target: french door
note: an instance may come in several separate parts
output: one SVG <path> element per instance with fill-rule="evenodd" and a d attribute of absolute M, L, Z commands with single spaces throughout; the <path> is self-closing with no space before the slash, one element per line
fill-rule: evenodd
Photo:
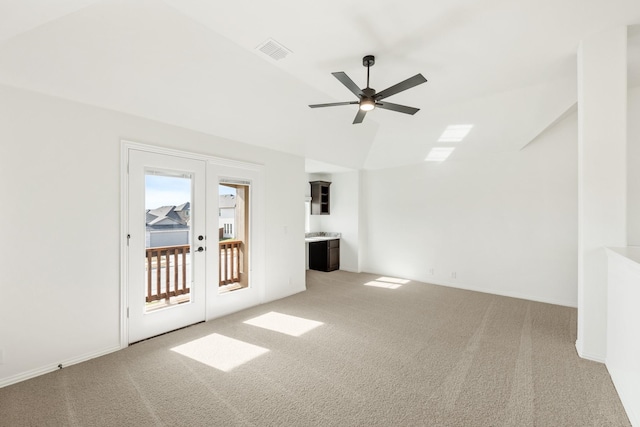
<path fill-rule="evenodd" d="M 128 233 L 128 278 L 128 342 L 132 343 L 205 320 L 206 301 L 205 297 L 206 229 L 206 161 L 131 149 L 128 155 Z"/>

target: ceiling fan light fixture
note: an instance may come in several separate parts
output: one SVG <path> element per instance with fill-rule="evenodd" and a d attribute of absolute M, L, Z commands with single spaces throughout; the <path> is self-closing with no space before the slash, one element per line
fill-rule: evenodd
<path fill-rule="evenodd" d="M 370 111 L 374 109 L 375 107 L 375 102 L 374 100 L 365 98 L 366 99 L 362 99 L 359 106 L 360 110 L 365 111 Z"/>

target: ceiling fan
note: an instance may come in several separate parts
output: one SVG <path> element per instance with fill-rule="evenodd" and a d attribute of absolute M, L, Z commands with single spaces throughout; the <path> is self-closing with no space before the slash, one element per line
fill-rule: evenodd
<path fill-rule="evenodd" d="M 386 98 L 406 90 L 423 83 L 427 82 L 427 79 L 420 73 L 386 89 L 380 92 L 376 93 L 375 89 L 369 87 L 369 75 L 370 67 L 375 64 L 375 57 L 372 55 L 363 56 L 363 66 L 367 66 L 367 88 L 361 89 L 343 72 L 335 72 L 331 74 L 359 98 L 359 101 L 351 101 L 309 105 L 312 108 L 326 107 L 359 104 L 359 109 L 353 122 L 354 125 L 362 122 L 367 112 L 372 110 L 376 107 L 412 115 L 420 110 L 417 108 L 380 101 Z"/>

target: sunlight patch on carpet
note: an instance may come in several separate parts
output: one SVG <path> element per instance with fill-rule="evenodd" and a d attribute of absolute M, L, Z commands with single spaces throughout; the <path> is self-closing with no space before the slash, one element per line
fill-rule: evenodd
<path fill-rule="evenodd" d="M 376 287 L 383 288 L 392 289 L 396 289 L 403 286 L 399 284 L 389 283 L 378 281 L 371 281 L 363 284 L 366 286 Z"/>
<path fill-rule="evenodd" d="M 396 289 L 400 287 L 404 284 L 409 283 L 409 280 L 390 277 L 379 277 L 378 279 L 363 284 L 366 286 L 369 286 L 390 289 Z"/>
<path fill-rule="evenodd" d="M 293 336 L 298 337 L 314 329 L 319 326 L 325 324 L 321 322 L 275 312 L 270 312 L 263 315 L 248 320 L 243 323 Z"/>
<path fill-rule="evenodd" d="M 227 372 L 268 352 L 268 349 L 215 333 L 189 342 L 173 348 L 170 350 L 217 369 Z"/>
<path fill-rule="evenodd" d="M 410 280 L 390 277 L 381 277 L 375 280 L 381 282 L 400 284 L 401 285 L 406 284 L 410 282 Z"/>

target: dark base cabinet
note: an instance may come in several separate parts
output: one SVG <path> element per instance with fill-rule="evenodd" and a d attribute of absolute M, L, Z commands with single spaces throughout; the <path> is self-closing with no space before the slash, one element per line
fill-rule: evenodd
<path fill-rule="evenodd" d="M 309 269 L 323 271 L 327 272 L 331 271 L 338 270 L 340 266 L 340 240 L 338 239 L 324 241 L 312 242 L 309 243 Z"/>

